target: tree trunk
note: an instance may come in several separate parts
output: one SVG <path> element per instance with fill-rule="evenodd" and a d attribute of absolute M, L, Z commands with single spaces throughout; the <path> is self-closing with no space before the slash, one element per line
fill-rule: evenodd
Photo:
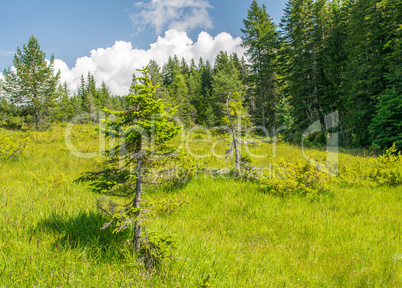
<path fill-rule="evenodd" d="M 39 118 L 39 112 L 37 108 L 35 108 L 35 116 L 36 130 L 39 130 L 40 129 Z"/>
<path fill-rule="evenodd" d="M 140 156 L 137 160 L 137 165 L 136 169 L 137 173 L 136 192 L 136 194 L 134 200 L 133 206 L 138 209 L 140 208 L 141 192 L 142 194 L 141 172 L 142 166 L 141 168 L 142 160 Z M 134 225 L 134 232 L 133 247 L 136 252 L 139 252 L 140 248 L 141 232 L 141 227 L 140 222 L 138 218 L 140 215 L 140 211 L 138 211 L 136 216 L 137 218 Z"/>
<path fill-rule="evenodd" d="M 229 100 L 231 95 L 230 92 L 227 98 L 227 102 L 226 105 L 228 118 L 230 123 L 231 133 L 232 131 L 233 142 L 235 153 L 235 177 L 237 177 L 240 171 L 240 163 L 241 159 L 240 150 L 238 146 L 238 143 L 235 131 L 230 114 L 229 105 Z"/>
<path fill-rule="evenodd" d="M 265 111 L 265 106 L 263 86 L 263 82 L 262 75 L 260 77 L 261 84 L 260 82 L 260 95 L 261 99 L 262 115 L 262 125 L 265 133 L 266 126 Z M 260 73 L 262 73 L 261 70 Z"/>
<path fill-rule="evenodd" d="M 4 114 L 3 103 L 3 99 L 0 99 L 1 103 L 0 104 L 0 112 L 1 116 L 0 114 L 2 124 L 4 120 Z"/>

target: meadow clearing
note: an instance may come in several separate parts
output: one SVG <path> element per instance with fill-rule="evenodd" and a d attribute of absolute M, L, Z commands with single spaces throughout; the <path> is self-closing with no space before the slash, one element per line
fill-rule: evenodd
<path fill-rule="evenodd" d="M 125 232 L 114 234 L 111 229 L 99 230 L 107 218 L 94 206 L 98 195 L 86 189 L 85 185 L 72 182 L 85 172 L 93 170 L 100 162 L 98 158 L 88 159 L 76 157 L 69 152 L 65 144 L 64 127 L 56 126 L 45 132 L 20 132 L 0 130 L 0 139 L 4 148 L 23 141 L 27 144 L 17 159 L 0 159 L 0 287 L 295 287 L 402 287 L 402 186 L 385 181 L 371 181 L 359 176 L 371 173 L 376 160 L 372 157 L 353 156 L 346 153 L 339 153 L 341 177 L 328 179 L 331 191 L 310 197 L 305 195 L 278 195 L 264 191 L 256 181 L 235 181 L 229 176 L 197 175 L 179 188 L 155 187 L 145 190 L 145 197 L 151 202 L 164 203 L 164 207 L 148 226 L 149 230 L 165 231 L 173 235 L 177 248 L 162 270 L 148 271 L 141 266 L 127 243 Z M 266 158 L 254 160 L 253 165 L 264 167 L 281 159 L 288 162 L 305 161 L 301 148 L 284 143 L 278 143 L 275 158 L 272 154 L 272 143 L 263 143 L 251 149 L 256 153 L 270 155 Z M 75 147 L 82 152 L 97 151 L 98 139 L 93 126 L 75 125 L 72 136 Z M 194 153 L 205 153 L 209 148 L 209 142 L 188 142 Z M 213 159 L 211 168 L 226 168 L 234 159 Z M 309 148 L 306 153 L 311 156 L 323 152 Z M 223 143 L 216 151 L 225 151 Z M 394 168 L 399 169 L 400 162 L 394 162 Z"/>

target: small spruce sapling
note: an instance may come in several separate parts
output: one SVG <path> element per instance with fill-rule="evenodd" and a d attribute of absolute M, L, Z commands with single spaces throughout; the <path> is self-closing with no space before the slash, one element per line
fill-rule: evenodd
<path fill-rule="evenodd" d="M 133 247 L 136 252 L 140 252 L 141 240 L 141 221 L 144 216 L 144 209 L 141 205 L 141 198 L 143 190 L 143 185 L 152 184 L 161 184 L 173 179 L 171 169 L 159 170 L 161 163 L 167 165 L 166 156 L 173 156 L 174 149 L 167 143 L 180 132 L 181 128 L 173 119 L 175 109 L 169 109 L 163 99 L 155 100 L 154 94 L 159 84 L 153 85 L 149 77 L 149 72 L 147 67 L 139 71 L 144 75 L 135 79 L 138 81 L 131 90 L 134 94 L 130 94 L 125 97 L 129 108 L 127 111 L 112 111 L 107 109 L 103 110 L 112 115 L 104 121 L 104 127 L 100 132 L 104 134 L 109 143 L 118 143 L 104 152 L 108 159 L 104 162 L 100 171 L 88 172 L 76 181 L 81 182 L 90 182 L 90 188 L 96 192 L 110 196 L 132 197 L 130 202 L 119 209 L 117 204 L 112 201 L 98 201 L 98 208 L 110 215 L 111 221 L 105 224 L 103 229 L 115 224 L 117 231 L 129 228 L 134 221 Z M 155 172 L 157 176 L 155 182 Z"/>

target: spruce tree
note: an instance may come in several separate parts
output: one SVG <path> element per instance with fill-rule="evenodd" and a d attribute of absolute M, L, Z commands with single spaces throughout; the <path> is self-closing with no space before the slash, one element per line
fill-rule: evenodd
<path fill-rule="evenodd" d="M 118 212 L 112 204 L 111 210 L 99 203 L 100 208 L 110 214 L 111 220 L 105 227 L 115 224 L 120 225 L 117 229 L 127 228 L 128 223 L 134 222 L 133 229 L 133 249 L 139 253 L 141 242 L 141 220 L 142 211 L 141 200 L 144 184 L 154 184 L 153 171 L 158 160 L 166 154 L 173 151 L 168 142 L 179 133 L 181 127 L 177 126 L 172 118 L 173 110 L 169 110 L 163 99 L 155 100 L 154 95 L 158 85 L 153 85 L 149 77 L 149 72 L 146 68 L 138 71 L 143 72 L 143 77 L 139 77 L 135 88 L 136 94 L 129 94 L 125 98 L 129 107 L 127 111 L 114 111 L 105 109 L 109 114 L 114 115 L 115 119 L 109 118 L 105 120 L 105 129 L 101 132 L 110 139 L 116 139 L 118 143 L 115 147 L 111 147 L 104 153 L 108 157 L 100 171 L 90 172 L 78 179 L 77 181 L 89 181 L 93 190 L 103 194 L 124 197 L 132 197 L 132 200 Z M 163 170 L 158 179 L 168 178 Z"/>
<path fill-rule="evenodd" d="M 269 110 L 270 116 L 269 123 L 273 124 L 275 120 L 274 114 L 276 102 L 275 67 L 275 60 L 277 55 L 278 43 L 278 34 L 276 30 L 276 26 L 273 21 L 267 13 L 265 5 L 259 6 L 256 0 L 253 0 L 248 11 L 247 18 L 243 20 L 244 26 L 241 30 L 243 34 L 243 45 L 247 50 L 247 54 L 251 63 L 250 67 L 252 74 L 250 79 L 258 91 L 261 110 L 261 126 L 265 129 L 267 125 L 267 110 L 266 106 L 272 109 Z M 268 98 L 268 103 L 265 102 Z"/>
<path fill-rule="evenodd" d="M 214 112 L 214 116 L 218 119 L 222 119 L 226 113 L 226 108 L 228 93 L 232 95 L 236 92 L 238 93 L 240 98 L 243 94 L 243 87 L 242 83 L 239 78 L 239 74 L 237 70 L 233 61 L 229 61 L 229 58 L 226 52 L 220 52 L 217 57 L 214 67 L 213 82 L 212 86 L 213 90 L 212 95 L 212 107 Z"/>

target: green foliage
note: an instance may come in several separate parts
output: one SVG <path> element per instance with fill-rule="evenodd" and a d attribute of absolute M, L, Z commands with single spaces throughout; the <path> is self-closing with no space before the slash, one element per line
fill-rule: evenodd
<path fill-rule="evenodd" d="M 276 108 L 276 115 L 278 123 L 278 127 L 283 126 L 286 131 L 291 131 L 294 127 L 295 122 L 294 115 L 294 109 L 291 105 L 289 99 L 285 97 L 280 98 L 280 99 Z"/>
<path fill-rule="evenodd" d="M 216 59 L 216 62 L 214 68 L 214 72 L 212 77 L 213 81 L 212 88 L 212 103 L 208 103 L 208 108 L 210 104 L 213 109 L 213 117 L 219 120 L 217 124 L 226 124 L 222 119 L 226 116 L 226 101 L 229 93 L 232 95 L 236 93 L 239 99 L 243 93 L 243 85 L 239 78 L 239 71 L 236 69 L 234 61 L 230 60 L 226 52 L 220 52 Z M 209 111 L 206 111 L 206 117 L 207 124 L 211 122 L 211 116 Z"/>
<path fill-rule="evenodd" d="M 261 112 L 261 117 L 256 117 L 256 110 L 253 115 L 257 123 L 261 124 L 262 127 L 266 128 L 266 117 L 271 125 L 276 121 L 275 116 L 275 106 L 277 101 L 276 83 L 276 72 L 275 70 L 278 45 L 278 32 L 275 24 L 267 12 L 265 4 L 259 6 L 257 1 L 253 0 L 248 11 L 247 18 L 243 19 L 244 29 L 241 29 L 243 35 L 242 39 L 251 63 L 250 66 L 251 73 L 248 80 L 255 86 L 254 93 L 253 102 L 257 102 Z"/>
<path fill-rule="evenodd" d="M 395 144 L 388 149 L 385 153 L 377 158 L 372 158 L 369 165 L 364 166 L 359 163 L 354 167 L 348 167 L 344 164 L 340 164 L 339 177 L 337 180 L 341 185 L 369 187 L 394 186 L 402 185 L 402 160 L 401 151 L 397 151 Z"/>
<path fill-rule="evenodd" d="M 0 133 L 0 160 L 17 160 L 20 158 L 25 158 L 29 156 L 33 152 L 32 150 L 31 139 L 29 135 L 25 135 L 21 137 L 9 136 L 5 134 Z"/>
<path fill-rule="evenodd" d="M 277 195 L 283 197 L 298 194 L 305 195 L 309 197 L 313 197 L 332 192 L 332 189 L 330 185 L 330 176 L 325 173 L 326 172 L 321 171 L 308 162 L 303 163 L 299 162 L 293 163 L 282 162 L 280 166 L 275 167 L 276 169 L 272 175 L 268 175 L 260 180 L 261 182 L 260 188 L 263 192 Z"/>
<path fill-rule="evenodd" d="M 368 176 L 370 180 L 374 182 L 380 186 L 386 185 L 387 186 L 396 186 L 402 184 L 402 158 L 401 151 L 396 150 L 395 143 L 385 153 L 373 161 L 373 168 L 369 172 Z"/>
<path fill-rule="evenodd" d="M 386 47 L 393 47 L 394 51 L 387 56 L 389 70 L 390 72 L 384 77 L 390 82 L 386 89 L 380 96 L 379 102 L 376 106 L 376 111 L 369 128 L 372 135 L 373 146 L 382 149 L 389 147 L 394 143 L 397 149 L 402 150 L 402 67 L 402 42 L 401 38 L 402 34 L 402 30 L 400 27 L 395 34 L 395 39 L 390 40 Z"/>
<path fill-rule="evenodd" d="M 14 72 L 9 68 L 5 69 L 3 73 L 5 77 L 3 88 L 4 92 L 9 95 L 12 102 L 21 107 L 26 115 L 31 115 L 37 130 L 48 126 L 48 123 L 42 121 L 49 116 L 51 110 L 55 104 L 55 93 L 60 75 L 60 71 L 54 75 L 53 67 L 54 65 L 54 55 L 51 56 L 49 65 L 46 61 L 46 54 L 42 51 L 36 38 L 32 35 L 26 45 L 24 44 L 22 50 L 17 46 L 17 52 L 14 57 L 13 62 L 16 71 Z"/>
<path fill-rule="evenodd" d="M 7 129 L 12 130 L 18 130 L 22 129 L 23 125 L 22 119 L 19 117 L 11 115 L 8 115 L 6 120 L 4 120 L 1 124 L 1 126 Z"/>
<path fill-rule="evenodd" d="M 307 147 L 323 148 L 326 146 L 327 142 L 327 134 L 324 132 L 317 132 L 311 134 L 305 138 L 303 144 Z"/>
<path fill-rule="evenodd" d="M 170 261 L 174 254 L 177 249 L 177 242 L 174 236 L 163 231 L 162 232 L 154 230 L 150 230 L 146 235 L 146 237 L 139 253 L 141 261 L 148 270 L 153 269 L 163 269 L 166 265 Z"/>
<path fill-rule="evenodd" d="M 104 126 L 99 132 L 106 136 L 110 144 L 113 140 L 116 144 L 111 144 L 105 151 L 106 160 L 99 171 L 89 172 L 75 181 L 80 182 L 90 182 L 89 186 L 93 191 L 111 196 L 132 197 L 131 201 L 122 205 L 117 205 L 114 201 L 98 202 L 98 208 L 107 213 L 111 218 L 110 222 L 105 224 L 104 228 L 112 225 L 116 227 L 114 231 L 121 231 L 129 228 L 133 229 L 132 241 L 134 250 L 149 269 L 156 263 L 162 262 L 166 254 L 166 243 L 171 243 L 164 238 L 155 238 L 152 245 L 144 247 L 143 243 L 149 243 L 149 239 L 145 239 L 141 234 L 143 225 L 149 215 L 148 211 L 141 206 L 141 199 L 143 192 L 143 185 L 160 184 L 174 180 L 174 176 L 169 178 L 171 169 L 162 166 L 170 163 L 167 158 L 174 156 L 174 149 L 167 143 L 178 134 L 181 129 L 174 121 L 173 117 L 175 110 L 168 107 L 163 99 L 156 99 L 154 95 L 159 84 L 154 85 L 149 77 L 148 67 L 141 70 L 143 77 L 135 78 L 138 82 L 132 90 L 135 94 L 126 95 L 126 102 L 129 108 L 125 111 L 115 111 L 103 109 L 111 116 L 104 120 Z M 141 258 L 142 250 L 147 257 Z"/>
<path fill-rule="evenodd" d="M 145 76 L 137 78 L 141 83 L 136 84 L 136 88 L 137 94 L 131 94 L 126 97 L 127 104 L 132 108 L 126 111 L 112 111 L 105 108 L 105 111 L 115 116 L 115 121 L 110 117 L 104 121 L 105 129 L 100 132 L 110 139 L 119 139 L 119 137 L 124 137 L 117 144 L 108 148 L 104 154 L 110 158 L 103 165 L 103 170 L 95 172 L 91 172 L 79 179 L 79 181 L 87 181 L 91 182 L 90 187 L 98 192 L 114 195 L 131 195 L 133 185 L 138 179 L 135 172 L 134 174 L 135 160 L 142 159 L 144 165 L 142 173 L 145 178 L 148 174 L 152 174 L 154 167 L 163 160 L 159 157 L 153 155 L 163 152 L 172 152 L 167 142 L 177 134 L 181 128 L 175 125 L 171 117 L 174 110 L 167 111 L 167 107 L 162 99 L 153 99 L 152 96 L 158 85 L 153 85 L 148 77 L 147 70 L 142 70 Z M 124 140 L 125 147 L 121 146 Z"/>
<path fill-rule="evenodd" d="M 387 89 L 380 99 L 380 101 L 377 105 L 377 110 L 372 122 L 370 126 L 370 131 L 373 136 L 373 142 L 372 146 L 377 147 L 381 149 L 388 147 L 394 143 L 396 144 L 398 149 L 402 150 L 402 89 L 398 92 L 395 88 Z"/>

